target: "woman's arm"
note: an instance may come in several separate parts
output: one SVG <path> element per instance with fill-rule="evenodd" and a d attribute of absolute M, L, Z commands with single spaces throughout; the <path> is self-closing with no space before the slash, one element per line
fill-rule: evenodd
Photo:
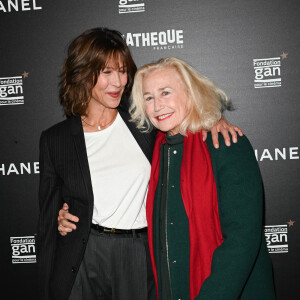
<path fill-rule="evenodd" d="M 38 299 L 49 299 L 49 284 L 53 263 L 56 244 L 57 232 L 57 214 L 62 202 L 61 189 L 61 181 L 55 171 L 51 160 L 47 142 L 46 134 L 43 132 L 40 139 L 40 156 L 39 160 L 40 164 L 39 204 L 39 212 L 40 210 L 37 232 L 37 257 L 38 279 L 38 289 L 39 295 Z"/>
<path fill-rule="evenodd" d="M 218 199 L 221 228 L 224 240 L 222 244 L 214 251 L 211 269 L 211 275 L 204 281 L 199 294 L 196 299 L 201 300 L 212 299 L 216 300 L 220 299 L 238 299 L 254 265 L 262 243 L 262 218 L 263 202 L 262 183 L 260 173 L 252 147 L 246 137 L 240 137 L 238 144 L 233 144 L 230 148 L 226 147 L 224 141 L 221 141 L 219 151 L 213 148 L 211 139 L 208 139 L 207 143 L 210 150 L 215 178 L 218 191 Z"/>
<path fill-rule="evenodd" d="M 210 130 L 214 147 L 217 149 L 219 148 L 219 136 L 218 132 L 222 134 L 226 145 L 229 146 L 231 145 L 231 140 L 232 138 L 233 143 L 237 143 L 237 134 L 238 132 L 239 136 L 243 136 L 242 130 L 236 126 L 229 123 L 223 116 L 218 122 L 217 124 L 213 126 Z M 207 140 L 207 132 L 206 130 L 202 130 L 203 141 Z M 229 132 L 231 134 L 231 138 L 230 140 Z"/>
<path fill-rule="evenodd" d="M 221 133 L 224 139 L 227 146 L 231 146 L 231 140 L 235 143 L 237 143 L 237 132 L 239 136 L 243 136 L 242 130 L 236 126 L 231 124 L 223 117 L 222 117 L 216 125 L 211 128 L 211 134 L 214 147 L 217 149 L 219 148 L 219 133 Z M 65 202 L 63 206 L 60 210 L 58 214 L 58 230 L 61 235 L 64 236 L 76 229 L 76 225 L 73 223 L 77 223 L 79 220 L 78 216 L 73 215 L 68 212 L 69 207 Z M 202 130 L 203 140 L 205 141 L 207 137 L 207 131 Z M 231 139 L 230 137 L 229 133 L 231 134 Z"/>

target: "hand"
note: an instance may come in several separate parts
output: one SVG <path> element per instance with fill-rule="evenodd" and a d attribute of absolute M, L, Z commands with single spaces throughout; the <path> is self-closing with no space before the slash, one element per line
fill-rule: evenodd
<path fill-rule="evenodd" d="M 228 132 L 232 133 L 231 134 L 232 139 L 233 143 L 237 143 L 237 131 L 239 135 L 239 136 L 243 136 L 242 130 L 236 126 L 235 126 L 231 124 L 223 117 L 218 121 L 218 123 L 211 128 L 211 131 L 213 143 L 215 148 L 217 149 L 219 148 L 218 133 L 219 131 L 223 135 L 225 142 L 226 145 L 229 146 L 231 145 L 230 138 Z M 202 131 L 203 141 L 205 141 L 207 137 L 207 131 L 203 130 Z"/>
<path fill-rule="evenodd" d="M 79 218 L 78 217 L 73 215 L 68 212 L 69 207 L 67 203 L 64 203 L 62 208 L 59 212 L 58 221 L 58 230 L 60 234 L 60 235 L 65 236 L 70 232 L 71 232 L 74 230 L 76 230 L 76 225 L 73 223 L 71 222 L 76 222 L 76 224 L 79 220 Z"/>

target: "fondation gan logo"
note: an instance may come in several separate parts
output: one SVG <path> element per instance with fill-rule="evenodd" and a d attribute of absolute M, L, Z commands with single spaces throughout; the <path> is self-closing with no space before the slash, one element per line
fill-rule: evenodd
<path fill-rule="evenodd" d="M 144 12 L 145 10 L 145 5 L 144 1 L 138 0 L 119 0 L 119 14 L 131 13 Z"/>
<path fill-rule="evenodd" d="M 170 50 L 174 49 L 183 48 L 183 30 L 167 29 L 169 30 L 151 32 L 139 33 L 128 33 L 124 35 L 127 45 L 133 47 L 153 47 L 153 50 Z"/>
<path fill-rule="evenodd" d="M 22 237 L 10 237 L 10 241 L 12 250 L 12 262 L 13 264 L 24 263 L 36 263 L 35 239 L 35 237 L 33 236 L 24 236 Z"/>
<path fill-rule="evenodd" d="M 269 253 L 288 253 L 288 230 L 287 225 L 267 225 L 269 226 L 265 226 L 264 232 L 265 234 L 266 242 Z"/>
<path fill-rule="evenodd" d="M 255 74 L 254 83 L 254 88 L 264 88 L 277 87 L 281 87 L 281 64 L 282 60 L 286 59 L 288 54 L 288 53 L 283 52 L 280 56 L 271 58 L 267 58 L 253 59 L 253 65 Z"/>
<path fill-rule="evenodd" d="M 0 78 L 0 105 L 17 105 L 24 104 L 23 85 L 23 78 L 27 78 L 29 74 L 28 72 L 24 71 L 23 76 L 3 77 Z"/>
<path fill-rule="evenodd" d="M 288 253 L 288 227 L 290 227 L 294 226 L 295 221 L 294 221 L 290 219 L 287 223 L 288 224 L 278 225 L 268 225 L 264 227 L 264 232 L 266 240 L 266 243 L 269 253 Z"/>

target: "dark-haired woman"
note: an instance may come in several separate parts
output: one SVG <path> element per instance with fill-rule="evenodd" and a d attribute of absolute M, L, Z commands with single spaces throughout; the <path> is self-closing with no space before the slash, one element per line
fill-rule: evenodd
<path fill-rule="evenodd" d="M 129 121 L 130 117 L 127 108 L 127 97 L 131 90 L 136 67 L 126 43 L 119 32 L 101 28 L 96 28 L 83 33 L 70 44 L 61 76 L 61 101 L 68 119 L 48 129 L 42 133 L 40 141 L 40 184 L 39 195 L 40 215 L 38 224 L 37 247 L 39 300 L 48 299 L 85 299 L 89 300 L 100 299 L 144 300 L 156 298 L 155 285 L 149 256 L 145 202 L 150 173 L 150 165 L 155 137 L 155 133 L 148 134 L 142 133 Z M 80 218 L 76 230 L 66 236 L 59 235 L 57 229 L 57 216 L 63 203 L 67 203 L 71 214 Z M 229 131 L 234 131 L 234 127 L 229 127 Z"/>

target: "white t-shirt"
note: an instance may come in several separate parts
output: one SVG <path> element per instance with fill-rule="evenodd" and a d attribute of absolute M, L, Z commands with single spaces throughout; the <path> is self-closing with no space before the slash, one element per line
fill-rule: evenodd
<path fill-rule="evenodd" d="M 138 144 L 119 114 L 118 114 L 113 124 L 106 129 L 102 131 L 84 133 L 94 197 L 93 222 L 105 227 L 123 229 L 137 229 L 147 226 L 145 205 L 150 175 L 150 163 L 140 148 Z"/>

